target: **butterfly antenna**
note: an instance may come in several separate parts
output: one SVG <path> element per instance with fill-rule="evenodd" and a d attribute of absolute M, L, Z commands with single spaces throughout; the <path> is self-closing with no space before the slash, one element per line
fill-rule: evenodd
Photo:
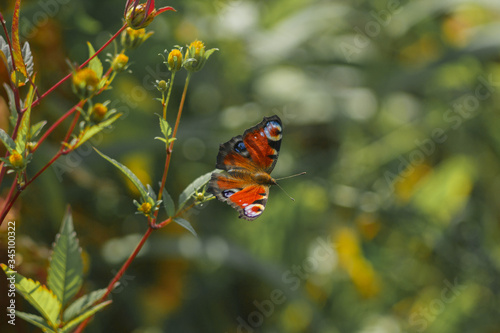
<path fill-rule="evenodd" d="M 300 173 L 288 176 L 275 179 L 276 181 L 285 179 L 292 178 L 298 176 L 300 176 L 306 174 L 306 172 L 302 172 Z"/>
<path fill-rule="evenodd" d="M 274 184 L 277 185 L 289 198 L 293 201 L 295 201 L 295 199 L 288 194 L 288 193 L 277 183 Z"/>

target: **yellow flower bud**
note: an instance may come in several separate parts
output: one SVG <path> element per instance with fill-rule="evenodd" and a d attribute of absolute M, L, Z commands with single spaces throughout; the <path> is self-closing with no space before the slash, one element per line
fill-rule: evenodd
<path fill-rule="evenodd" d="M 83 98 L 89 97 L 92 93 L 96 90 L 99 83 L 99 79 L 95 71 L 89 68 L 79 69 L 73 73 L 72 79 L 73 87 L 74 92 Z"/>
<path fill-rule="evenodd" d="M 157 89 L 161 92 L 166 92 L 168 88 L 169 83 L 164 80 L 159 80 L 161 81 L 157 81 L 157 86 L 156 84 Z"/>
<path fill-rule="evenodd" d="M 146 202 L 145 202 L 141 204 L 141 205 L 138 209 L 139 212 L 141 212 L 145 215 L 149 215 L 151 213 L 152 205 L 150 203 Z"/>
<path fill-rule="evenodd" d="M 175 72 L 181 69 L 183 64 L 183 58 L 182 54 L 179 49 L 174 49 L 169 53 L 167 61 L 168 65 L 170 71 Z"/>
<path fill-rule="evenodd" d="M 15 149 L 9 157 L 9 161 L 12 166 L 17 169 L 17 168 L 21 168 L 24 164 L 24 160 L 22 155 L 20 154 L 19 154 Z"/>
<path fill-rule="evenodd" d="M 132 50 L 139 46 L 151 36 L 153 32 L 146 33 L 146 30 L 144 28 L 135 30 L 129 27 L 128 27 L 121 33 L 121 44 L 124 49 Z"/>
<path fill-rule="evenodd" d="M 133 29 L 139 29 L 143 28 L 147 26 L 152 22 L 156 15 L 156 9 L 152 8 L 149 12 L 146 12 L 146 4 L 138 4 L 134 10 L 134 6 L 130 6 L 126 13 L 125 18 L 128 26 Z"/>
<path fill-rule="evenodd" d="M 112 67 L 114 71 L 118 72 L 123 70 L 126 69 L 127 64 L 129 59 L 129 57 L 122 53 L 116 55 L 112 62 Z"/>
<path fill-rule="evenodd" d="M 101 122 L 104 118 L 108 110 L 107 106 L 101 103 L 97 103 L 93 106 L 91 114 L 92 116 L 92 120 L 96 122 L 97 123 Z"/>
<path fill-rule="evenodd" d="M 186 51 L 184 59 L 184 66 L 188 71 L 193 72 L 198 71 L 202 69 L 206 61 L 212 53 L 218 50 L 214 48 L 207 51 L 205 51 L 205 46 L 202 41 L 196 40 L 190 44 Z"/>

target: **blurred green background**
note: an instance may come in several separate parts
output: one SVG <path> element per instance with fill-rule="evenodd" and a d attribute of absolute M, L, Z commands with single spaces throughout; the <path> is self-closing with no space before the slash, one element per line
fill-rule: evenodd
<path fill-rule="evenodd" d="M 497 106 L 500 99 L 500 1 L 297 0 L 247 1 L 222 0 L 158 2 L 157 7 L 171 5 L 178 11 L 161 14 L 148 28 L 156 33 L 141 47 L 130 53 L 132 74 L 124 73 L 99 100 L 111 100 L 111 106 L 126 114 L 110 131 L 93 142 L 94 146 L 126 165 L 157 190 L 164 164 L 164 145 L 153 138 L 160 134 L 156 113 L 161 111 L 153 81 L 170 77 L 158 53 L 200 38 L 208 48 L 220 48 L 191 82 L 166 188 L 174 198 L 194 179 L 214 168 L 219 145 L 275 113 L 284 123 L 283 142 L 274 177 L 305 171 L 308 175 L 280 182 L 296 201 L 273 187 L 265 213 L 253 223 L 237 219 L 237 212 L 223 202 L 210 201 L 187 216 L 200 236 L 196 238 L 173 224 L 153 234 L 112 296 L 113 304 L 95 317 L 86 332 L 292 332 L 390 332 L 500 332 L 500 194 L 500 119 Z M 86 147 L 64 158 L 29 187 L 15 207 L 11 218 L 16 220 L 19 273 L 43 281 L 51 246 L 67 205 L 72 206 L 75 226 L 87 262 L 85 290 L 105 288 L 147 228 L 145 218 L 135 214 L 132 200 L 138 197 L 112 166 Z M 21 31 L 33 49 L 39 86 L 43 92 L 69 71 L 66 59 L 81 63 L 87 58 L 87 40 L 97 48 L 121 27 L 125 0 L 23 0 Z M 77 101 L 67 83 L 35 109 L 34 117 L 54 121 Z M 56 152 L 62 131 L 40 150 L 29 169 L 32 175 Z M 185 72 L 176 77 L 172 105 L 179 105 Z M 0 9 L 9 22 L 13 4 L 2 0 Z M 36 332 L 34 328 L 18 320 L 14 332 Z M 167 117 L 173 124 L 176 107 L 171 107 Z M 30 311 L 25 302 L 18 302 L 19 310 Z M 6 108 L 2 105 L 2 124 L 6 124 Z M 10 184 L 2 184 L 3 197 Z"/>

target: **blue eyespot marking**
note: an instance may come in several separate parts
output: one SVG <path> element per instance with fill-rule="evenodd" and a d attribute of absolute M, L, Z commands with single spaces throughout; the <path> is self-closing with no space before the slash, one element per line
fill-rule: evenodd
<path fill-rule="evenodd" d="M 279 141 L 281 138 L 281 134 L 282 128 L 280 124 L 276 121 L 268 121 L 264 129 L 266 136 L 269 140 L 275 141 Z"/>
<path fill-rule="evenodd" d="M 246 151 L 246 147 L 244 143 L 242 142 L 244 141 L 241 141 L 237 142 L 234 148 L 235 151 L 239 153 L 241 153 L 245 151 Z"/>
<path fill-rule="evenodd" d="M 226 198 L 228 198 L 234 194 L 235 193 L 237 193 L 233 190 L 224 190 L 223 192 L 222 190 L 222 195 Z"/>

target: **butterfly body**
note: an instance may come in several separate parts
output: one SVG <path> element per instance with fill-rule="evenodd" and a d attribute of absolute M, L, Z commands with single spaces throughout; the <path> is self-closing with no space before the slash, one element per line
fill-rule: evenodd
<path fill-rule="evenodd" d="M 212 193 L 220 200 L 228 203 L 240 213 L 239 217 L 248 220 L 253 220 L 261 215 L 265 207 L 271 185 L 276 185 L 275 181 L 270 175 L 277 161 L 282 137 L 282 124 L 280 119 L 277 115 L 270 117 L 265 117 L 261 123 L 245 131 L 243 135 L 234 137 L 226 143 L 220 145 L 216 166 L 221 172 L 214 172 L 209 183 L 208 192 Z"/>

